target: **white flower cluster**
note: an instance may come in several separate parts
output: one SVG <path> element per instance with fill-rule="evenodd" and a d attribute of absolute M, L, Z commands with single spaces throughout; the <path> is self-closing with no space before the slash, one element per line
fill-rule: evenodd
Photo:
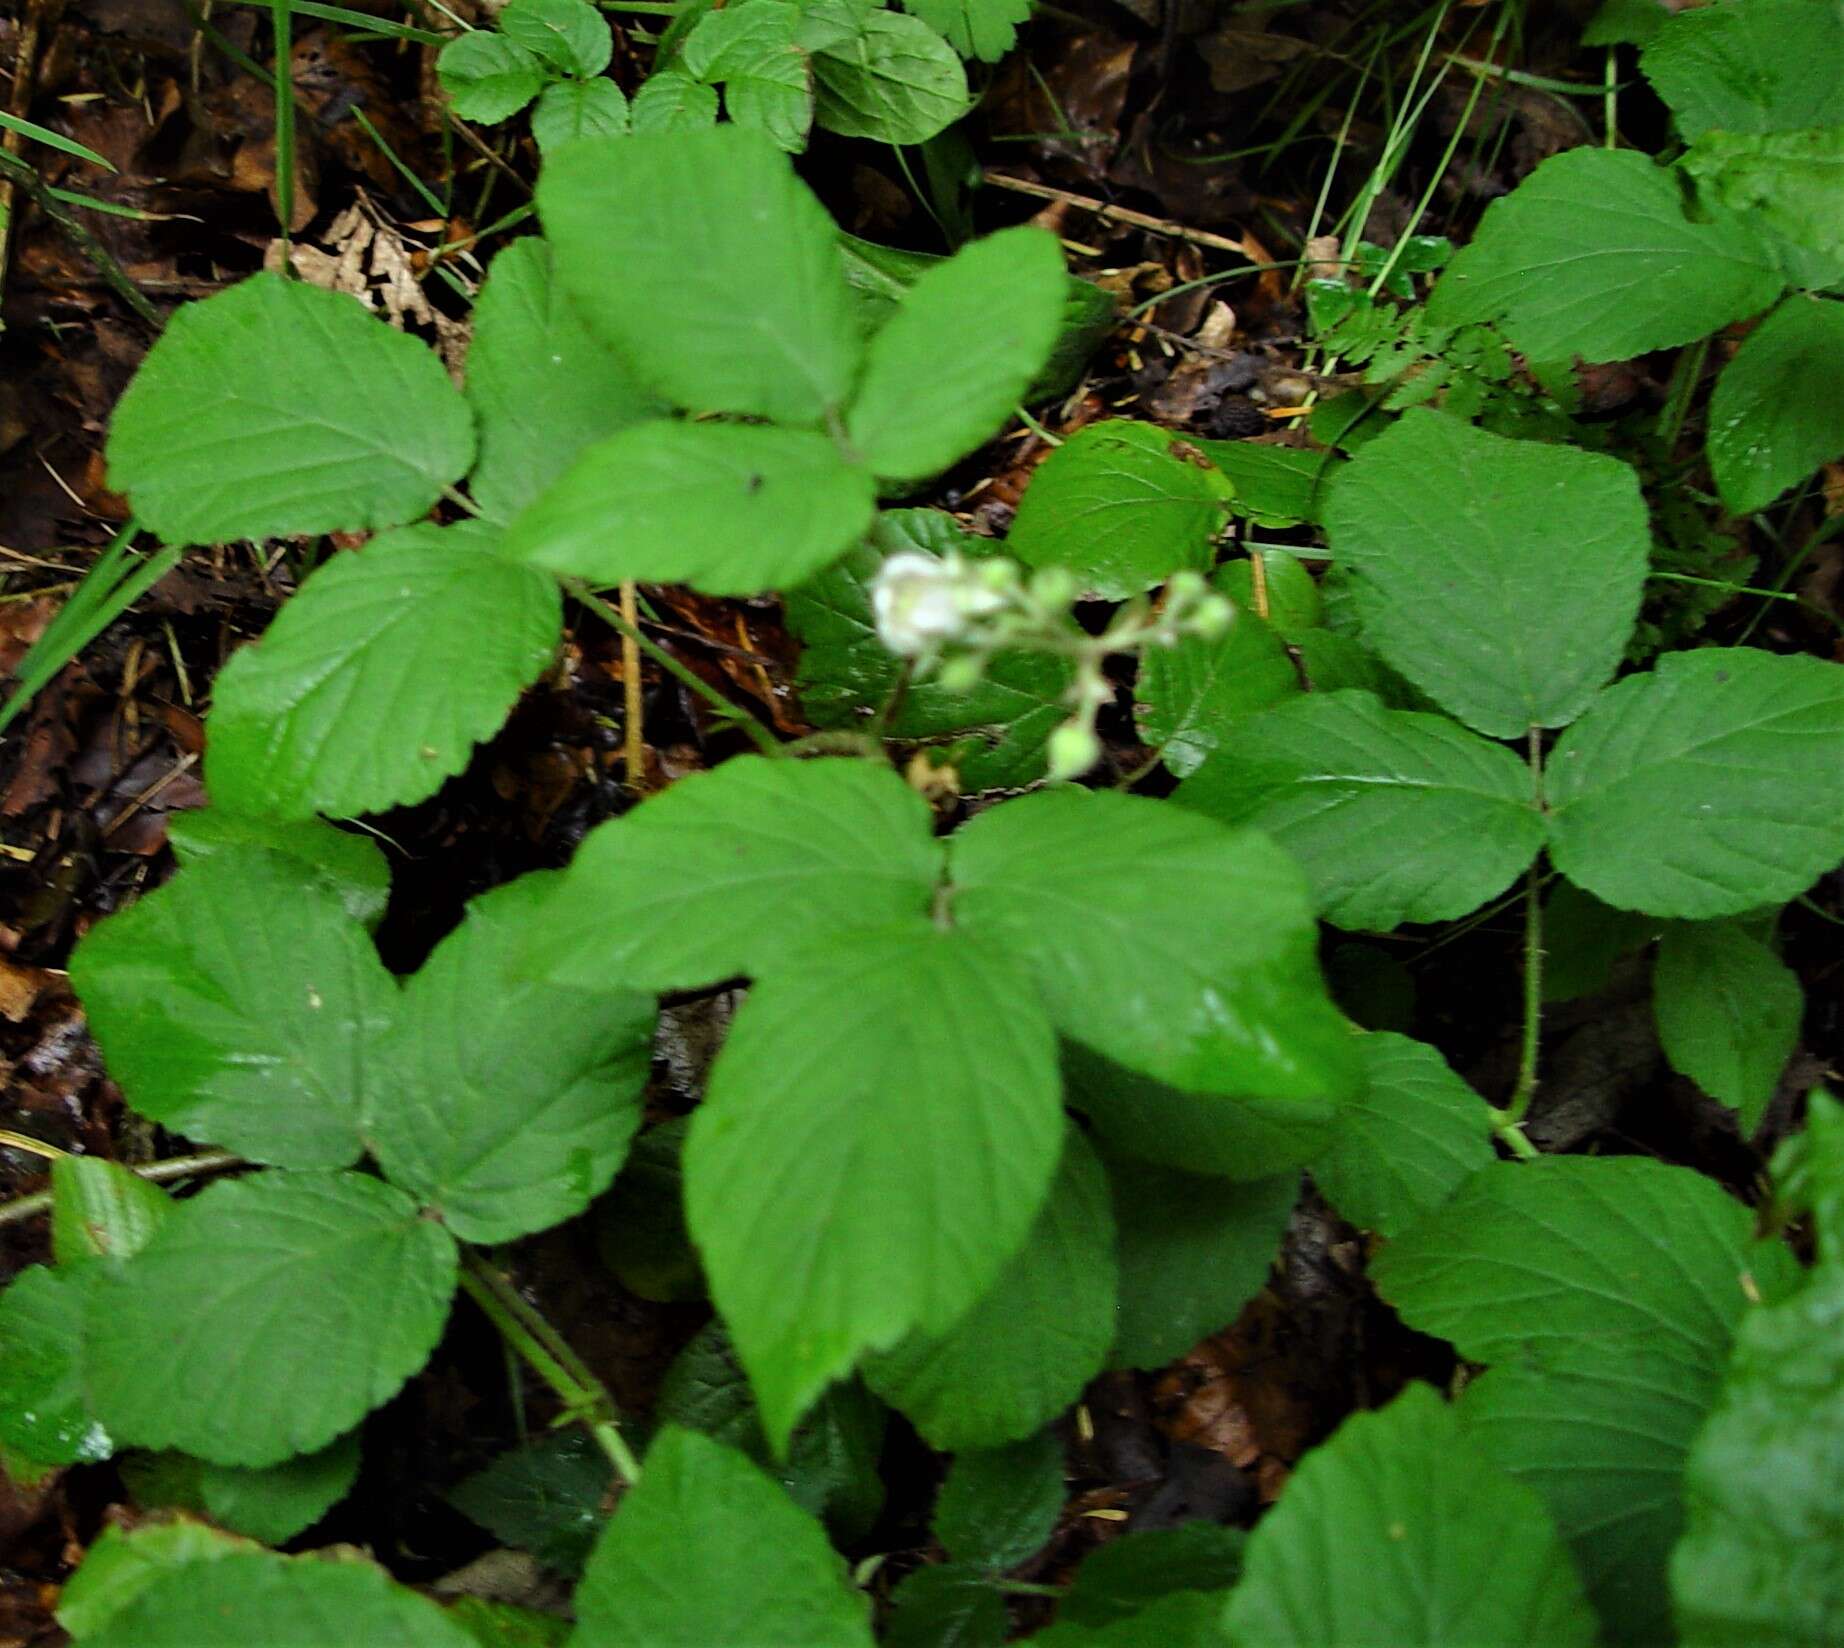
<path fill-rule="evenodd" d="M 1006 595 L 981 577 L 980 568 L 956 552 L 943 560 L 911 550 L 888 556 L 873 582 L 871 593 L 873 611 L 880 639 L 893 654 L 910 659 L 933 658 L 946 644 L 971 638 L 971 628 L 980 619 L 992 616 L 1007 605 Z"/>

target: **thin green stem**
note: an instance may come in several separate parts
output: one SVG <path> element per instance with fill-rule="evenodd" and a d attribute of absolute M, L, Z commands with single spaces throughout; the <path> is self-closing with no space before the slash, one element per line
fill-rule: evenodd
<path fill-rule="evenodd" d="M 563 581 L 570 594 L 621 634 L 633 640 L 644 653 L 686 687 L 708 703 L 724 719 L 739 726 L 765 754 L 779 754 L 780 745 L 773 732 L 748 711 L 732 702 L 624 618 L 618 610 L 596 594 L 584 580 L 571 578 Z"/>
<path fill-rule="evenodd" d="M 632 1487 L 640 1478 L 640 1466 L 620 1430 L 611 1396 L 544 1317 L 531 1306 L 502 1275 L 476 1253 L 465 1254 L 459 1279 L 461 1287 L 488 1317 L 504 1340 L 564 1403 L 567 1415 L 585 1423 L 625 1484 Z"/>
<path fill-rule="evenodd" d="M 1516 1084 L 1509 1104 L 1496 1117 L 1496 1133 L 1519 1155 L 1531 1148 L 1521 1128 L 1538 1084 L 1543 978 L 1542 877 L 1538 863 L 1534 859 L 1526 878 L 1522 1040 Z M 1541 732 L 1534 726 L 1528 732 L 1528 758 L 1531 769 L 1534 805 L 1541 811 L 1544 803 Z"/>

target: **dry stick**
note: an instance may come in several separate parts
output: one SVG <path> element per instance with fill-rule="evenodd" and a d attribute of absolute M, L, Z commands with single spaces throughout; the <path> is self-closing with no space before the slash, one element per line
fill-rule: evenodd
<path fill-rule="evenodd" d="M 987 168 L 982 174 L 984 182 L 995 187 L 1035 198 L 1056 202 L 1104 218 L 1206 247 L 1234 253 L 1254 261 L 1265 261 L 1267 253 L 1252 251 L 1245 241 L 1186 226 L 1179 223 L 992 170 Z"/>
<path fill-rule="evenodd" d="M 628 628 L 621 631 L 621 653 L 623 670 L 625 763 L 629 786 L 637 796 L 644 793 L 645 781 L 644 710 L 640 666 L 638 597 L 635 580 L 622 580 L 619 589 L 620 612 Z"/>

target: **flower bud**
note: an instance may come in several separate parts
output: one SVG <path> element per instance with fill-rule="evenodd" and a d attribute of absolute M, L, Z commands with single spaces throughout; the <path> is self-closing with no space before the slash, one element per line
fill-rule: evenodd
<path fill-rule="evenodd" d="M 1193 602 L 1204 594 L 1206 586 L 1203 576 L 1195 570 L 1185 569 L 1173 573 L 1168 580 L 1166 590 L 1168 603 L 1176 605 Z"/>
<path fill-rule="evenodd" d="M 1078 582 L 1074 574 L 1062 567 L 1049 567 L 1038 570 L 1032 577 L 1029 588 L 1032 599 L 1042 608 L 1060 611 L 1068 608 L 1075 600 L 1079 592 Z"/>
<path fill-rule="evenodd" d="M 938 670 L 937 681 L 944 690 L 954 693 L 966 693 L 979 684 L 984 672 L 984 660 L 980 655 L 969 653 L 956 655 L 944 661 Z"/>
<path fill-rule="evenodd" d="M 942 643 L 960 636 L 965 624 L 956 569 L 929 556 L 913 552 L 901 552 L 886 558 L 872 583 L 871 600 L 879 637 L 891 652 L 902 657 L 919 658 L 934 652 Z"/>
<path fill-rule="evenodd" d="M 1187 617 L 1187 627 L 1192 634 L 1207 640 L 1217 640 L 1227 633 L 1236 616 L 1236 606 L 1226 597 L 1214 593 L 1205 596 Z"/>
<path fill-rule="evenodd" d="M 1093 731 L 1078 721 L 1071 721 L 1057 728 L 1047 742 L 1048 776 L 1051 782 L 1065 782 L 1079 777 L 1091 769 L 1101 758 L 1102 748 L 1099 740 Z"/>

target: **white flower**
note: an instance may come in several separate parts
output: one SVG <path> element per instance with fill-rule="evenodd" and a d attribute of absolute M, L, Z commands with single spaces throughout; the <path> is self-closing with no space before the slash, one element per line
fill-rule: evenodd
<path fill-rule="evenodd" d="M 990 614 L 1005 605 L 1004 596 L 986 587 L 973 567 L 957 554 L 942 561 L 921 553 L 905 551 L 887 557 L 873 582 L 870 596 L 880 639 L 890 651 L 902 657 L 921 658 L 935 654 L 943 644 L 966 637 L 969 620 Z"/>

